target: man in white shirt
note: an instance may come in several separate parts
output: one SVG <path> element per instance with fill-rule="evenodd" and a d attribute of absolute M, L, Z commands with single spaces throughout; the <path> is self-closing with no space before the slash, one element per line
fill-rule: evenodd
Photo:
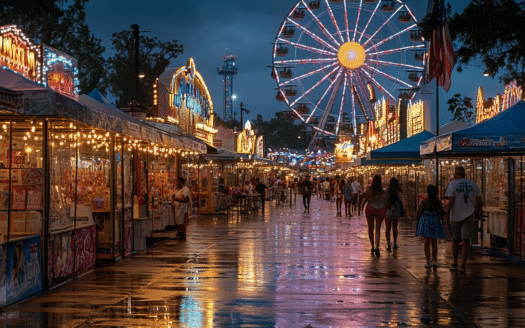
<path fill-rule="evenodd" d="M 479 218 L 483 205 L 483 198 L 479 187 L 476 183 L 465 178 L 465 169 L 462 167 L 456 167 L 454 175 L 454 179 L 447 188 L 445 195 L 448 199 L 445 225 L 448 227 L 453 239 L 452 245 L 453 263 L 450 271 L 455 271 L 466 272 L 465 267 L 471 246 L 471 242 L 474 232 L 474 226 Z M 458 265 L 459 245 L 462 241 L 461 263 Z"/>
<path fill-rule="evenodd" d="M 178 233 L 176 238 L 184 240 L 186 239 L 186 233 L 187 227 L 189 223 L 189 215 L 188 211 L 190 199 L 190 193 L 189 189 L 185 184 L 184 178 L 180 177 L 176 180 L 176 188 L 174 193 L 172 196 L 173 206 L 174 208 L 175 222 L 178 227 Z"/>

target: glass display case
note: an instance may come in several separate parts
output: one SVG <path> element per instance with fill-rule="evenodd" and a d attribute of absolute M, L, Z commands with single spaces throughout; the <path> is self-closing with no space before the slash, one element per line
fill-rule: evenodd
<path fill-rule="evenodd" d="M 42 262 L 41 239 L 43 235 L 44 163 L 43 155 L 44 136 L 44 121 L 40 119 L 11 119 L 0 122 L 0 190 L 1 194 L 0 207 L 0 258 L 1 262 L 0 271 L 0 306 L 14 303 L 43 290 L 42 277 Z"/>
<path fill-rule="evenodd" d="M 148 166 L 149 212 L 152 219 L 153 231 L 158 231 L 163 230 L 170 225 L 174 225 L 174 219 L 170 212 L 171 210 L 171 199 L 174 194 L 177 176 L 177 168 L 176 157 L 163 149 L 154 149 L 152 153 L 148 154 Z"/>

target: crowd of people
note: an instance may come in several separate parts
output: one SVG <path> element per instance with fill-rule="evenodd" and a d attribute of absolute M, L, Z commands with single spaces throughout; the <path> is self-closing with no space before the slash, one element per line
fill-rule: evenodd
<path fill-rule="evenodd" d="M 342 210 L 344 204 L 344 216 L 351 219 L 354 215 L 361 216 L 362 212 L 367 220 L 368 232 L 372 255 L 380 256 L 381 225 L 385 222 L 386 248 L 388 252 L 398 248 L 398 227 L 399 219 L 405 216 L 403 191 L 395 177 L 390 178 L 387 189 L 383 189 L 383 183 L 381 175 L 375 175 L 368 186 L 364 185 L 362 177 L 312 178 L 308 174 L 301 179 L 297 178 L 288 182 L 284 179 L 276 178 L 271 179 L 268 186 L 255 176 L 237 187 L 224 187 L 222 193 L 237 195 L 257 193 L 261 198 L 261 205 L 264 212 L 268 189 L 275 190 L 291 190 L 297 194 L 301 194 L 303 199 L 304 213 L 310 213 L 311 196 L 316 194 L 319 199 L 335 202 L 336 216 L 343 216 Z M 465 170 L 462 166 L 455 169 L 454 179 L 447 187 L 444 198 L 447 202 L 445 207 L 439 198 L 436 186 L 428 185 L 426 198 L 419 203 L 417 211 L 417 222 L 415 235 L 425 239 L 424 246 L 425 268 L 437 268 L 438 240 L 451 239 L 453 260 L 451 271 L 465 272 L 475 225 L 481 214 L 483 202 L 479 186 L 465 177 Z M 188 210 L 191 205 L 191 196 L 183 178 L 177 178 L 176 190 L 172 198 L 179 239 L 185 239 L 188 222 Z"/>
<path fill-rule="evenodd" d="M 388 187 L 384 189 L 381 175 L 374 175 L 370 185 L 365 187 L 361 177 L 312 178 L 307 174 L 302 180 L 297 182 L 297 190 L 303 197 L 304 213 L 310 213 L 310 200 L 313 194 L 317 194 L 318 199 L 335 202 L 336 216 L 342 216 L 342 208 L 344 204 L 344 216 L 350 218 L 356 215 L 360 216 L 362 211 L 367 221 L 368 233 L 372 254 L 379 256 L 380 252 L 381 226 L 385 221 L 386 248 L 388 252 L 398 248 L 398 227 L 399 219 L 405 216 L 403 192 L 397 179 L 393 177 L 389 180 Z M 454 175 L 454 179 L 447 188 L 444 197 L 447 202 L 445 207 L 439 199 L 436 186 L 428 184 L 427 191 L 427 197 L 419 203 L 417 211 L 417 222 L 415 235 L 425 239 L 423 248 L 425 260 L 424 268 L 438 268 L 437 256 L 439 239 L 446 240 L 447 236 L 451 240 L 453 260 L 450 271 L 466 272 L 466 265 L 471 246 L 471 240 L 474 235 L 475 225 L 481 214 L 483 202 L 479 186 L 471 180 L 466 179 L 465 168 L 457 167 Z"/>

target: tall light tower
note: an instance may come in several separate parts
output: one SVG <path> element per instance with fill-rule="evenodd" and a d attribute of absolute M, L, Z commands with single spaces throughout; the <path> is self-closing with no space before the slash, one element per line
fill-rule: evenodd
<path fill-rule="evenodd" d="M 235 62 L 237 59 L 237 55 L 223 55 L 222 57 L 224 64 L 223 66 L 217 69 L 218 74 L 223 75 L 224 83 L 224 96 L 223 119 L 225 121 L 230 121 L 233 117 L 232 113 L 233 109 L 233 76 L 238 74 L 238 70 L 235 66 Z"/>

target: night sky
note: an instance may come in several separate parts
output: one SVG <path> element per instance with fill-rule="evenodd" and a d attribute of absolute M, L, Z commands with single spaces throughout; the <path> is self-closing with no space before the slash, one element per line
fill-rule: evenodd
<path fill-rule="evenodd" d="M 172 62 L 173 67 L 183 66 L 190 57 L 194 58 L 197 68 L 203 76 L 212 96 L 215 112 L 221 117 L 223 112 L 223 86 L 222 77 L 215 70 L 223 64 L 221 57 L 226 53 L 238 55 L 237 65 L 239 73 L 234 79 L 234 92 L 238 97 L 233 108 L 238 112 L 240 101 L 252 112 L 246 118 L 254 120 L 259 113 L 267 120 L 271 119 L 277 111 L 286 109 L 285 105 L 275 100 L 276 81 L 271 78 L 269 66 L 272 62 L 272 45 L 281 22 L 295 4 L 297 0 L 228 0 L 224 1 L 212 0 L 162 0 L 152 1 L 130 0 L 122 1 L 90 0 L 87 6 L 87 22 L 96 37 L 102 40 L 107 56 L 112 55 L 111 42 L 112 33 L 130 29 L 131 24 L 139 24 L 141 30 L 150 31 L 149 37 L 157 37 L 164 41 L 175 40 L 184 45 L 185 52 Z M 446 101 L 456 93 L 471 97 L 475 102 L 477 89 L 480 85 L 484 87 L 486 96 L 491 97 L 503 92 L 503 86 L 495 79 L 483 77 L 481 65 L 470 65 L 460 74 L 455 72 L 452 77 L 452 86 L 448 94 L 441 89 L 440 93 L 441 115 L 441 124 L 448 122 L 451 117 L 445 112 Z M 426 13 L 427 0 L 405 0 L 419 21 Z M 467 4 L 467 0 L 450 1 L 454 11 L 462 11 Z"/>

